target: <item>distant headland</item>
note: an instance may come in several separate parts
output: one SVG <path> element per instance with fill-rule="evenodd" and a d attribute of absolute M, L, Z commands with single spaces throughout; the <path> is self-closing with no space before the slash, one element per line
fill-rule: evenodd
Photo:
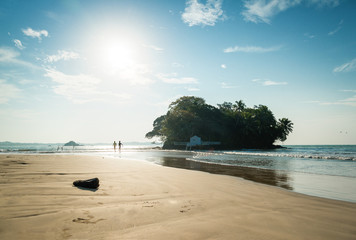
<path fill-rule="evenodd" d="M 73 141 L 70 141 L 66 143 L 65 142 L 64 146 L 74 146 L 72 147 L 77 146 L 81 146 L 81 145 Z"/>

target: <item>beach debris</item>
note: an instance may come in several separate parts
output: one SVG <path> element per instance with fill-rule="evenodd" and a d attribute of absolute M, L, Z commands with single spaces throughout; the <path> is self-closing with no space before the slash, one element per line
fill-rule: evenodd
<path fill-rule="evenodd" d="M 91 221 L 92 218 L 94 218 L 93 216 L 89 216 L 89 218 L 77 218 L 72 220 L 72 222 L 78 223 L 91 224 L 95 224 L 100 221 L 106 220 L 107 219 L 102 219 L 102 218 L 95 221 Z"/>
<path fill-rule="evenodd" d="M 81 180 L 77 180 L 73 182 L 73 185 L 77 187 L 89 188 L 93 189 L 97 189 L 99 186 L 99 179 L 97 178 L 91 178 L 93 179 Z"/>

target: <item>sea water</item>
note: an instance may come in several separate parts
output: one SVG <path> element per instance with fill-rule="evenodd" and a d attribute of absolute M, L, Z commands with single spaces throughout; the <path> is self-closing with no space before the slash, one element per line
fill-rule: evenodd
<path fill-rule="evenodd" d="M 219 167 L 232 170 L 237 168 L 241 171 L 251 171 L 248 175 L 255 174 L 259 174 L 271 176 L 277 179 L 272 185 L 280 186 L 293 191 L 314 196 L 354 202 L 356 202 L 356 145 L 291 145 L 284 148 L 269 150 L 263 150 L 247 149 L 232 151 L 191 151 L 157 150 L 162 144 L 152 143 L 124 143 L 123 147 L 121 151 L 114 151 L 112 144 L 83 144 L 82 146 L 70 147 L 63 147 L 63 144 L 55 143 L 48 144 L 28 143 L 20 143 L 2 142 L 0 145 L 0 154 L 12 154 L 79 154 L 104 156 L 127 159 L 143 160 L 166 166 L 180 167 L 198 170 L 206 170 L 198 163 Z M 254 178 L 247 178 L 250 180 Z"/>
<path fill-rule="evenodd" d="M 356 145 L 308 145 L 302 146 L 298 145 L 296 146 L 285 146 L 286 148 L 270 150 L 251 150 L 204 152 L 199 152 L 192 156 L 192 160 L 232 166 L 240 166 L 249 168 L 264 169 L 270 170 L 276 174 L 284 175 L 283 179 L 287 188 L 293 191 L 310 195 L 346 201 L 356 202 Z"/>

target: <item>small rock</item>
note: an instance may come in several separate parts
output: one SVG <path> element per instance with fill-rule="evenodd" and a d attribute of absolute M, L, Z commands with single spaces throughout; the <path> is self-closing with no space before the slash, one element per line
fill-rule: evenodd
<path fill-rule="evenodd" d="M 73 182 L 73 185 L 77 187 L 81 187 L 88 188 L 97 189 L 99 186 L 99 179 L 97 178 L 91 178 L 93 179 L 81 180 L 77 180 Z"/>

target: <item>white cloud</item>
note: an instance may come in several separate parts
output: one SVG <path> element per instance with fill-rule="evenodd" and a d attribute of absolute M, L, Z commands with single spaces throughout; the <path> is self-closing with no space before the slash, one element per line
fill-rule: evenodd
<path fill-rule="evenodd" d="M 266 86 L 283 85 L 287 85 L 289 83 L 285 82 L 278 82 L 267 80 L 263 82 L 263 85 Z"/>
<path fill-rule="evenodd" d="M 21 65 L 32 68 L 38 68 L 38 67 L 28 62 L 18 59 L 18 58 L 20 55 L 20 53 L 10 48 L 1 48 L 0 46 L 0 63 Z"/>
<path fill-rule="evenodd" d="M 208 25 L 209 26 L 214 26 L 217 21 L 219 20 L 223 20 L 224 19 L 223 10 L 221 9 L 222 5 L 222 0 L 207 0 L 206 4 L 199 3 L 198 0 L 188 0 L 186 3 L 186 7 L 184 12 L 182 15 L 182 20 L 190 26 L 200 25 L 204 26 Z"/>
<path fill-rule="evenodd" d="M 6 83 L 6 81 L 0 79 L 0 90 L 1 88 L 0 95 L 0 104 L 2 104 L 6 103 L 11 99 L 16 98 L 20 96 L 21 90 L 19 89 L 14 85 Z"/>
<path fill-rule="evenodd" d="M 177 77 L 177 74 L 175 73 L 173 74 L 168 75 L 166 74 L 158 74 L 157 77 L 163 81 L 163 82 L 171 84 L 197 84 L 198 82 L 199 81 L 195 78 L 191 77 Z"/>
<path fill-rule="evenodd" d="M 336 7 L 340 4 L 340 0 L 305 0 L 307 4 L 312 5 L 316 5 L 318 7 Z"/>
<path fill-rule="evenodd" d="M 321 105 L 342 105 L 356 107 L 356 95 L 354 95 L 350 97 L 345 99 L 338 100 L 331 102 L 313 101 L 309 103 L 313 103 Z M 354 89 L 349 89 L 347 90 L 339 90 L 342 92 L 355 94 L 356 92 L 356 90 Z"/>
<path fill-rule="evenodd" d="M 261 53 L 272 52 L 280 50 L 281 48 L 282 47 L 278 46 L 266 48 L 255 46 L 249 46 L 243 47 L 239 46 L 235 46 L 233 47 L 229 47 L 223 50 L 226 53 L 240 52 L 251 53 Z"/>
<path fill-rule="evenodd" d="M 196 91 L 200 91 L 200 89 L 198 88 L 186 87 L 186 90 L 189 91 L 193 92 Z"/>
<path fill-rule="evenodd" d="M 10 48 L 0 48 L 0 62 L 11 62 L 16 61 L 16 59 L 20 54 L 19 52 L 15 51 Z"/>
<path fill-rule="evenodd" d="M 184 66 L 185 65 L 175 62 L 171 64 L 173 66 L 171 67 L 179 68 L 183 68 Z"/>
<path fill-rule="evenodd" d="M 321 105 L 344 105 L 349 106 L 356 107 L 356 95 L 355 95 L 351 97 L 346 99 L 335 101 L 337 102 L 322 102 Z"/>
<path fill-rule="evenodd" d="M 45 61 L 51 63 L 56 62 L 60 60 L 65 60 L 76 59 L 80 58 L 79 54 L 75 52 L 62 50 L 58 50 L 57 54 L 53 55 L 50 55 L 46 57 Z"/>
<path fill-rule="evenodd" d="M 221 82 L 221 88 L 226 89 L 238 88 L 236 87 L 238 86 L 231 85 L 227 83 L 223 82 Z"/>
<path fill-rule="evenodd" d="M 321 102 L 322 101 L 314 100 L 311 100 L 307 101 L 303 101 L 300 103 L 309 104 L 320 104 Z"/>
<path fill-rule="evenodd" d="M 163 78 L 162 80 L 167 83 L 176 84 L 194 84 L 198 83 L 197 79 L 196 79 L 192 77 L 183 77 L 179 78 Z"/>
<path fill-rule="evenodd" d="M 263 85 L 264 86 L 271 86 L 282 85 L 286 85 L 289 83 L 285 82 L 278 82 L 272 81 L 268 79 L 253 79 L 252 81 Z"/>
<path fill-rule="evenodd" d="M 314 101 L 310 101 L 304 103 L 312 103 L 322 105 L 342 105 L 347 106 L 356 107 L 356 95 L 354 95 L 350 97 L 345 99 L 337 100 L 332 102 Z M 342 90 L 338 90 L 341 92 L 356 94 L 356 90 L 354 89 L 346 89 Z"/>
<path fill-rule="evenodd" d="M 261 22 L 270 23 L 270 18 L 279 13 L 280 12 L 284 11 L 291 7 L 292 7 L 301 3 L 301 0 L 272 0 L 268 1 L 264 0 L 249 0 L 245 1 L 244 6 L 247 10 L 244 10 L 242 14 L 244 17 L 245 21 L 250 21 L 256 23 Z"/>
<path fill-rule="evenodd" d="M 13 40 L 13 41 L 16 47 L 21 50 L 25 48 L 20 40 L 16 39 Z"/>
<path fill-rule="evenodd" d="M 226 69 L 228 67 L 224 64 L 221 64 L 221 68 Z"/>
<path fill-rule="evenodd" d="M 25 85 L 29 84 L 33 84 L 35 82 L 33 80 L 23 79 L 19 81 L 20 84 Z"/>
<path fill-rule="evenodd" d="M 116 73 L 118 79 L 121 79 L 129 82 L 130 84 L 135 85 L 146 85 L 151 84 L 155 82 L 152 78 L 151 80 L 152 74 L 151 70 L 148 65 L 135 63 L 136 64 L 129 65 L 124 68 L 120 68 Z"/>
<path fill-rule="evenodd" d="M 355 58 L 349 62 L 346 63 L 339 66 L 335 68 L 334 68 L 333 72 L 349 72 L 356 71 L 356 58 Z"/>
<path fill-rule="evenodd" d="M 310 39 L 314 39 L 316 36 L 312 34 L 306 33 L 305 32 L 304 36 Z"/>
<path fill-rule="evenodd" d="M 334 35 L 342 29 L 341 25 L 343 24 L 343 20 L 341 20 L 338 25 L 337 28 L 336 28 L 328 33 L 329 37 L 330 36 Z"/>
<path fill-rule="evenodd" d="M 151 49 L 157 51 L 162 52 L 160 51 L 164 51 L 164 49 L 154 45 L 147 45 L 143 44 L 143 47 Z"/>
<path fill-rule="evenodd" d="M 38 38 L 39 42 L 40 41 L 42 40 L 42 36 L 47 37 L 48 37 L 48 31 L 46 30 L 41 30 L 37 31 L 32 29 L 33 28 L 28 28 L 26 29 L 22 29 L 23 33 L 27 36 L 29 36 L 33 38 Z"/>
<path fill-rule="evenodd" d="M 337 28 L 333 30 L 328 33 L 329 36 L 335 35 L 337 32 L 341 30 L 341 26 L 338 26 Z"/>
<path fill-rule="evenodd" d="M 56 70 L 52 69 L 46 69 L 46 73 L 45 76 L 51 78 L 53 82 L 57 84 L 54 88 L 54 92 L 65 97 L 69 100 L 75 103 L 84 103 L 96 101 L 106 101 L 113 98 L 121 100 L 130 98 L 129 94 L 119 94 L 108 91 L 98 90 L 101 80 L 95 77 L 88 75 L 83 74 L 75 75 L 68 75 Z"/>
<path fill-rule="evenodd" d="M 340 102 L 344 103 L 344 104 L 356 106 L 356 95 L 355 95 L 351 97 L 343 100 L 340 100 Z"/>
<path fill-rule="evenodd" d="M 270 23 L 272 17 L 288 9 L 299 5 L 304 2 L 307 6 L 326 7 L 335 7 L 339 5 L 340 1 L 338 0 L 245 0 L 244 3 L 245 10 L 242 13 L 245 21 L 249 22 L 260 23 L 258 22 Z"/>
<path fill-rule="evenodd" d="M 343 92 L 351 92 L 356 93 L 356 90 L 340 90 Z"/>
<path fill-rule="evenodd" d="M 340 100 L 337 102 L 335 103 L 338 104 L 351 106 L 355 106 L 356 108 L 356 95 L 353 96 L 342 100 Z M 341 90 L 344 92 L 352 93 L 356 93 L 356 90 L 348 89 L 350 90 Z"/>

